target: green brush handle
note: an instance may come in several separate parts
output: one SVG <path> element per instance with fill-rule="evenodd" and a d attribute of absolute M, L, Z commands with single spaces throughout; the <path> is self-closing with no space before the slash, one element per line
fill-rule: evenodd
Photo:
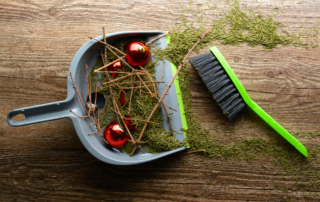
<path fill-rule="evenodd" d="M 221 64 L 236 87 L 247 105 L 259 116 L 270 126 L 279 134 L 292 145 L 302 154 L 306 157 L 308 157 L 308 152 L 306 148 L 294 137 L 270 116 L 260 107 L 250 98 L 246 91 L 233 71 L 227 62 L 218 49 L 214 46 L 209 49 L 210 50 L 218 60 Z"/>

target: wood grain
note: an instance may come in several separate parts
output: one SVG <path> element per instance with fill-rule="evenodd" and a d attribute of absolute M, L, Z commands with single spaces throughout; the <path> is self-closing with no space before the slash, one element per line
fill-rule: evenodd
<path fill-rule="evenodd" d="M 286 181 L 277 173 L 278 169 L 265 160 L 257 160 L 249 165 L 244 162 L 203 159 L 195 154 L 183 155 L 177 154 L 141 165 L 123 167 L 110 165 L 101 162 L 88 153 L 79 140 L 70 120 L 66 119 L 13 128 L 8 125 L 6 118 L 8 112 L 14 109 L 57 101 L 65 99 L 68 68 L 75 53 L 87 40 L 86 35 L 97 36 L 102 35 L 102 26 L 106 27 L 108 33 L 129 30 L 167 30 L 172 28 L 182 9 L 181 4 L 189 4 L 186 0 L 172 2 L 161 0 L 119 2 L 114 0 L 88 1 L 12 0 L 1 0 L 0 5 L 0 168 L 0 201 L 227 201 L 312 201 L 307 198 L 304 191 L 299 189 L 292 181 Z M 245 45 L 239 47 L 218 45 L 218 47 L 235 72 L 253 100 L 278 122 L 290 131 L 310 131 L 320 130 L 320 47 L 309 50 L 291 47 L 281 47 L 269 52 L 261 51 L 261 47 L 252 48 Z M 200 118 L 209 122 L 210 134 L 215 135 L 214 127 L 225 129 L 237 127 L 236 135 L 243 138 L 250 137 L 258 137 L 269 140 L 278 135 L 249 109 L 245 109 L 234 122 L 230 123 L 222 114 L 194 70 L 190 69 L 191 73 L 192 106 Z M 310 1 L 284 1 L 289 6 L 276 19 L 288 24 L 291 31 L 303 24 L 305 28 L 310 28 L 320 20 L 320 0 Z M 309 148 L 320 144 L 320 139 L 298 138 Z M 259 10 L 255 1 L 243 0 L 249 7 Z M 266 0 L 261 3 L 273 3 L 277 1 Z M 219 6 L 225 5 L 221 2 L 215 3 Z"/>

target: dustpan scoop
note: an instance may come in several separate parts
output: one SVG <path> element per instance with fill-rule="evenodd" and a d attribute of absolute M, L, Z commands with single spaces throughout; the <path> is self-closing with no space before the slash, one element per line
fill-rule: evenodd
<path fill-rule="evenodd" d="M 86 119 L 77 117 L 70 112 L 70 110 L 79 115 L 85 115 L 85 112 L 73 86 L 70 76 L 68 76 L 67 83 L 67 98 L 63 101 L 12 110 L 8 113 L 7 118 L 9 124 L 13 127 L 20 126 L 63 118 L 70 118 L 75 128 L 76 132 L 82 143 L 91 154 L 100 160 L 107 163 L 118 165 L 129 165 L 142 163 L 151 161 L 186 149 L 184 146 L 175 150 L 155 154 L 147 153 L 137 153 L 131 157 L 128 154 L 122 153 L 115 149 L 108 147 L 98 134 L 87 135 L 96 130 L 94 126 L 86 125 L 91 122 Z M 68 74 L 72 73 L 75 84 L 81 93 L 82 91 L 85 97 L 88 97 L 85 68 L 85 63 L 89 66 L 88 71 L 90 72 L 96 61 L 100 51 L 104 49 L 104 45 L 94 40 L 90 40 L 79 49 L 75 55 L 71 63 Z M 173 85 L 164 99 L 164 103 L 177 110 L 169 113 L 172 120 L 173 129 L 180 132 L 175 134 L 175 138 L 181 141 L 185 139 L 184 132 L 180 130 L 183 126 L 182 122 L 185 122 L 185 116 L 178 103 L 179 99 L 181 104 L 181 94 L 177 94 L 176 85 Z M 107 41 L 112 44 L 126 37 L 140 37 L 148 41 L 163 34 L 163 31 L 141 31 L 137 32 L 122 32 L 106 34 Z M 161 81 L 165 82 L 160 84 L 158 90 L 161 96 L 173 77 L 172 65 L 167 60 L 163 75 Z M 155 80 L 159 80 L 164 62 L 160 61 L 156 66 Z M 162 125 L 165 130 L 169 130 L 169 123 L 162 108 L 161 113 L 163 120 Z M 167 45 L 166 38 L 162 37 L 156 41 L 163 50 Z M 13 121 L 12 118 L 19 114 L 25 115 L 25 120 L 21 121 Z M 97 40 L 103 40 L 103 36 L 98 36 Z"/>

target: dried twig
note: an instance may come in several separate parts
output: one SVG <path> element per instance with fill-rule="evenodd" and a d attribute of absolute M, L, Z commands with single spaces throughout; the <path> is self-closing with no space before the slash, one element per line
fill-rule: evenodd
<path fill-rule="evenodd" d="M 120 122 L 118 113 L 119 113 L 121 118 L 121 115 L 120 110 L 119 110 L 116 102 L 114 96 L 111 86 L 112 85 L 109 85 L 109 89 L 111 96 L 110 94 L 114 108 L 116 108 L 118 111 L 119 112 L 115 114 L 118 120 L 119 125 L 121 122 Z M 127 131 L 130 136 L 131 140 L 132 138 L 133 143 L 135 143 L 135 141 L 132 136 L 130 132 L 125 123 L 122 124 L 124 124 Z M 109 74 L 105 73 L 107 81 L 108 81 L 107 83 L 109 82 L 110 78 L 109 79 Z"/>
<path fill-rule="evenodd" d="M 90 135 L 91 135 L 95 133 L 98 133 L 98 131 L 94 131 L 94 132 L 87 134 Z"/>
<path fill-rule="evenodd" d="M 130 115 L 131 109 L 131 103 L 133 94 L 133 90 L 131 90 L 131 92 L 129 100 L 128 114 L 129 115 Z M 133 87 L 133 83 L 135 82 L 136 76 L 134 76 L 134 80 L 132 83 L 132 78 L 131 76 L 131 80 L 132 84 L 131 82 L 131 87 Z"/>
<path fill-rule="evenodd" d="M 174 136 L 173 132 L 173 128 L 171 120 L 171 118 L 168 113 L 166 107 L 163 102 L 162 100 L 161 103 L 166 114 L 167 118 L 169 122 L 170 128 L 170 132 L 172 136 Z M 159 82 L 157 88 L 158 89 L 161 81 L 165 65 L 166 65 L 166 60 L 164 60 L 162 71 L 158 82 Z M 158 97 L 160 97 L 158 90 L 157 92 Z"/>
<path fill-rule="evenodd" d="M 86 63 L 86 69 L 85 67 L 87 78 L 87 86 L 89 86 L 88 88 L 89 100 L 90 104 L 88 113 L 87 115 L 94 124 L 95 122 L 95 125 L 99 134 L 103 140 L 107 143 L 108 143 L 108 141 L 104 139 L 102 134 L 101 132 L 102 130 L 100 129 L 99 120 L 98 122 L 95 116 L 95 113 L 94 113 L 96 105 L 97 97 L 97 93 L 98 89 L 97 82 L 96 83 L 95 98 L 95 102 L 93 107 L 92 105 L 91 92 L 91 87 L 90 76 L 88 76 L 88 70 L 87 72 L 88 67 Z M 92 120 L 91 116 L 90 118 L 91 110 L 94 118 L 94 120 Z M 90 87 L 89 85 L 90 83 Z"/>
<path fill-rule="evenodd" d="M 104 108 L 103 106 L 103 110 L 101 116 L 101 121 L 98 122 L 101 123 L 104 115 L 104 112 L 109 100 L 111 97 L 112 96 L 109 96 L 105 103 Z"/>
<path fill-rule="evenodd" d="M 163 66 L 160 77 L 159 79 L 157 88 L 159 88 L 159 86 L 161 82 L 162 77 L 166 63 L 166 60 L 164 60 Z"/>
<path fill-rule="evenodd" d="M 111 95 L 110 94 L 114 108 L 116 108 L 118 111 L 120 115 L 121 118 L 121 114 L 117 106 L 117 104 L 115 100 L 113 92 L 111 86 L 109 86 L 109 90 Z M 131 138 L 134 143 L 135 141 L 131 135 L 131 134 L 128 128 L 126 127 L 125 127 L 130 136 L 130 138 Z M 110 81 L 109 74 L 105 73 L 107 81 L 109 81 L 109 79 Z M 118 120 L 119 125 L 121 122 L 120 122 L 118 113 L 116 113 L 116 116 Z M 116 82 L 115 84 L 117 85 Z M 125 126 L 125 123 L 124 124 Z"/>
<path fill-rule="evenodd" d="M 70 71 L 70 76 L 73 83 L 73 88 L 75 88 L 75 89 L 82 104 L 86 112 L 87 114 L 88 112 L 83 102 L 79 93 L 78 89 L 77 89 L 72 76 L 72 74 Z"/>
<path fill-rule="evenodd" d="M 102 59 L 103 64 L 105 67 L 106 63 L 106 61 L 105 63 L 103 52 L 101 50 L 100 55 Z"/>
<path fill-rule="evenodd" d="M 119 52 L 124 55 L 126 54 L 124 53 L 118 49 L 112 46 L 111 45 L 101 41 L 92 37 L 88 36 L 88 38 L 95 40 L 106 45 L 107 45 L 108 50 L 109 50 L 117 57 L 125 64 L 134 72 L 136 72 L 136 70 L 128 64 L 125 60 L 121 59 L 122 58 L 111 49 L 113 49 Z M 146 86 L 144 82 L 140 76 L 138 75 L 140 74 L 136 74 L 144 86 Z M 149 92 L 150 93 L 153 98 L 154 96 L 154 94 L 149 90 L 150 89 L 146 87 Z M 140 69 L 141 67 L 144 71 L 144 69 L 140 66 Z M 148 73 L 145 74 L 148 75 Z"/>
<path fill-rule="evenodd" d="M 113 82 L 124 79 L 130 76 L 135 75 L 135 73 L 131 73 L 125 76 L 121 77 L 120 77 L 116 79 L 111 80 L 104 83 L 103 84 L 103 85 Z"/>
<path fill-rule="evenodd" d="M 97 112 L 98 116 L 97 119 L 97 123 L 99 126 L 100 129 L 100 119 L 99 114 L 100 116 L 99 110 L 99 106 L 97 109 L 98 114 Z"/>
<path fill-rule="evenodd" d="M 97 99 L 97 95 L 98 85 L 97 86 L 98 81 L 96 81 L 96 85 L 95 96 L 95 101 L 93 109 L 95 111 Z"/>
<path fill-rule="evenodd" d="M 159 82 L 156 82 L 152 80 L 150 73 L 140 66 L 141 71 L 137 70 L 133 68 L 123 59 L 125 56 L 120 57 L 120 56 L 116 54 L 113 50 L 115 50 L 121 54 L 125 55 L 123 52 L 112 46 L 106 43 L 105 38 L 103 43 L 101 40 L 94 39 L 95 40 L 106 45 L 107 50 L 111 51 L 114 55 L 118 57 L 117 61 L 121 60 L 125 64 L 132 70 L 132 73 L 127 73 L 127 75 L 116 79 L 110 80 L 108 73 L 121 73 L 123 72 L 111 71 L 103 71 L 106 75 L 107 82 L 101 85 L 111 84 L 99 90 L 101 90 L 109 87 L 111 95 L 108 99 L 111 98 L 115 109 L 111 108 L 116 114 L 119 124 L 120 122 L 119 117 L 120 117 L 126 130 L 127 130 L 134 145 L 134 148 L 131 154 L 132 155 L 137 147 L 141 148 L 140 144 L 142 143 L 141 138 L 145 130 L 148 123 L 155 123 L 150 121 L 150 120 L 154 113 L 156 108 L 158 107 L 161 102 L 164 108 L 171 126 L 171 132 L 173 132 L 172 129 L 171 119 L 166 109 L 166 106 L 171 109 L 174 110 L 161 101 L 167 94 L 168 89 L 172 86 L 172 80 L 168 87 L 164 93 L 161 97 L 156 89 L 155 84 L 160 82 L 164 69 L 163 67 L 161 75 Z M 142 121 L 146 122 L 143 128 L 138 140 L 134 140 L 124 120 L 127 120 L 121 114 L 112 92 L 112 87 L 116 86 L 123 89 L 136 89 L 131 91 L 129 102 L 129 108 L 128 110 L 130 114 L 131 100 L 135 90 L 140 89 L 140 95 L 142 87 L 147 88 L 148 93 L 153 97 L 157 98 L 158 102 L 148 118 L 148 120 L 144 120 L 132 119 L 130 120 L 138 121 Z M 131 84 L 131 87 L 121 87 L 114 81 L 120 81 L 130 76 L 131 76 L 131 82 L 125 82 Z M 106 57 L 103 57 L 101 52 L 101 54 L 104 66 L 94 71 L 95 72 L 103 72 L 99 71 L 107 67 L 113 63 L 106 65 L 106 60 L 105 62 Z M 132 82 L 132 74 L 138 77 L 140 81 L 138 87 L 133 85 L 135 81 Z M 100 126 L 97 126 L 100 122 L 99 113 L 98 116 L 98 120 L 97 122 L 94 113 L 93 115 L 95 120 L 97 128 L 97 132 L 101 132 Z M 149 44 L 166 35 L 170 33 L 168 33 L 151 40 L 146 44 Z M 143 75 L 147 76 L 150 81 L 144 81 L 139 75 Z M 185 58 L 180 65 L 176 74 L 173 79 L 173 81 L 181 68 L 185 60 Z M 186 57 L 187 57 L 194 48 L 199 42 L 197 42 L 188 53 Z M 153 86 L 154 90 L 153 94 L 147 86 Z M 87 81 L 88 84 L 88 91 L 92 89 L 89 82 Z M 96 84 L 95 96 L 97 96 L 98 89 Z M 146 85 L 147 82 L 151 82 L 153 85 Z M 91 102 L 91 92 L 89 96 L 90 104 Z M 93 109 L 89 106 L 89 113 Z M 90 78 L 87 74 L 87 80 L 91 80 Z M 205 33 L 203 37 L 201 37 L 199 41 L 207 34 Z M 103 114 L 106 106 L 106 103 L 103 110 Z M 94 122 L 90 116 L 89 118 Z M 92 39 L 94 38 L 90 37 L 88 38 Z M 95 108 L 96 102 L 94 106 Z M 164 64 L 165 67 L 165 61 Z"/>
<path fill-rule="evenodd" d="M 106 63 L 105 62 L 103 52 L 101 51 L 100 55 L 102 59 L 103 65 L 104 67 Z M 107 75 L 106 78 L 102 81 L 100 83 L 99 88 L 100 88 L 102 84 L 106 79 L 107 81 Z M 106 73 L 105 74 L 106 76 Z"/>
<path fill-rule="evenodd" d="M 163 104 L 168 108 L 176 112 L 177 112 L 177 110 L 169 106 L 165 103 L 162 101 Z M 143 93 L 149 94 L 151 93 L 144 91 L 140 91 Z M 158 96 L 157 99 L 159 100 Z M 166 95 L 168 95 L 167 93 Z M 141 89 L 141 88 L 140 87 L 140 89 Z"/>
<path fill-rule="evenodd" d="M 107 49 L 105 46 L 105 52 L 104 56 L 105 60 L 105 63 L 107 63 Z M 103 37 L 105 44 L 107 41 L 106 42 L 105 32 L 105 27 L 103 27 Z"/>
<path fill-rule="evenodd" d="M 147 120 L 143 120 L 130 118 L 127 118 L 123 116 L 119 113 L 117 112 L 112 108 L 111 107 L 112 110 L 120 116 L 121 116 L 122 119 L 127 120 L 139 121 L 143 122 L 147 122 Z M 154 122 L 149 121 L 149 123 L 155 124 L 159 124 L 160 123 Z"/>
<path fill-rule="evenodd" d="M 145 144 L 149 142 L 144 141 L 136 141 L 136 143 L 141 144 Z M 133 141 L 131 140 L 126 140 L 129 141 Z"/>
<path fill-rule="evenodd" d="M 112 98 L 113 106 L 115 107 L 117 104 L 114 98 L 114 95 Z M 121 116 L 120 119 L 118 113 L 117 112 L 116 115 L 119 125 L 121 122 L 120 123 Z"/>
<path fill-rule="evenodd" d="M 82 97 L 85 102 L 86 107 L 89 109 L 89 107 L 88 103 L 87 103 L 85 98 L 83 92 L 81 92 Z"/>
<path fill-rule="evenodd" d="M 128 65 L 128 66 L 133 72 L 137 71 L 132 67 L 121 57 L 112 50 L 113 49 L 117 51 L 123 55 L 125 56 L 126 54 L 118 49 L 109 44 L 99 40 L 92 37 L 88 36 L 88 38 L 95 40 L 101 43 L 106 45 L 108 49 L 109 50 L 117 57 L 125 64 Z"/>
<path fill-rule="evenodd" d="M 146 85 L 145 83 L 139 75 L 140 74 L 135 74 L 137 75 L 139 79 L 146 88 L 150 94 L 152 98 L 153 96 L 154 98 L 154 95 Z"/>
<path fill-rule="evenodd" d="M 117 104 L 115 100 L 114 95 L 110 84 L 109 88 L 110 94 L 114 108 L 117 109 L 118 113 L 116 113 L 116 116 L 118 120 L 119 125 L 120 124 L 119 115 L 118 115 L 119 113 L 121 118 L 122 116 L 119 109 L 118 108 Z M 135 143 L 135 141 L 130 132 L 130 131 L 127 127 L 124 121 L 123 123 L 129 135 L 132 140 L 133 143 Z M 107 84 L 110 81 L 109 74 L 107 73 L 105 73 L 107 81 L 108 81 Z M 117 79 L 113 80 L 114 81 Z M 122 118 L 121 120 L 123 121 Z"/>
<path fill-rule="evenodd" d="M 125 84 L 138 84 L 141 82 L 137 81 L 139 82 L 123 82 L 119 83 L 120 85 Z M 163 81 L 154 81 L 154 83 L 166 83 Z M 149 81 L 145 81 L 145 83 L 152 83 Z"/>
<path fill-rule="evenodd" d="M 82 116 L 75 114 L 71 109 L 70 112 L 74 114 L 76 116 L 82 118 L 88 118 L 88 115 L 84 116 Z"/>
<path fill-rule="evenodd" d="M 95 73 L 116 73 L 119 74 L 117 73 L 122 74 L 134 74 L 131 72 L 127 72 L 113 71 L 99 71 Z"/>
<path fill-rule="evenodd" d="M 105 45 L 110 49 L 108 50 L 113 49 L 124 55 L 126 54 L 113 46 L 107 43 L 94 38 L 90 36 L 86 36 L 90 39 L 92 39 L 97 41 Z M 116 56 L 118 55 L 114 53 Z"/>
<path fill-rule="evenodd" d="M 167 111 L 166 106 L 165 106 L 163 101 L 161 101 L 161 103 L 166 114 L 167 118 L 169 122 L 170 128 L 170 132 L 172 136 L 174 136 L 173 132 L 173 128 L 171 120 L 172 120 Z M 157 95 L 159 96 L 159 92 Z"/>
<path fill-rule="evenodd" d="M 133 119 L 132 117 L 130 120 L 136 121 L 147 122 L 147 120 Z M 154 124 L 160 125 L 158 124 L 160 123 L 155 122 L 149 121 L 149 123 Z M 126 119 L 126 118 L 125 117 L 125 119 Z"/>
<path fill-rule="evenodd" d="M 117 62 L 121 60 L 120 59 L 116 59 L 118 60 L 115 60 L 111 62 L 110 63 L 103 66 L 93 71 L 96 73 L 101 72 L 100 70 L 104 69 Z M 125 56 L 122 56 L 121 59 L 124 59 Z"/>
<path fill-rule="evenodd" d="M 153 86 L 151 85 L 148 85 L 144 86 L 140 86 L 142 87 L 137 86 L 133 87 L 123 87 L 117 86 L 121 89 L 129 89 L 142 88 L 147 88 L 147 86 Z M 147 92 L 147 93 L 151 94 L 148 92 Z"/>
<path fill-rule="evenodd" d="M 112 48 L 116 50 L 124 55 L 126 55 L 123 52 L 112 46 L 99 40 L 95 39 L 96 40 L 107 45 L 109 50 L 123 62 L 130 68 L 131 68 L 132 71 L 136 73 L 134 74 L 137 75 L 140 80 L 144 85 L 147 89 L 153 98 L 154 96 L 147 86 L 146 85 L 142 79 L 139 75 L 140 74 L 137 74 L 135 69 L 128 64 L 125 60 L 121 59 L 121 57 L 119 56 L 113 51 L 110 49 Z"/>
<path fill-rule="evenodd" d="M 128 129 L 127 125 L 123 119 L 122 118 L 123 116 L 121 114 L 117 104 L 116 103 L 114 99 L 113 98 L 114 104 L 114 106 L 115 110 L 113 110 L 116 114 L 120 116 L 121 119 L 123 124 L 127 131 L 133 143 L 134 144 L 135 144 L 135 140 L 131 134 L 130 130 Z M 119 122 L 120 124 L 120 121 Z"/>
<path fill-rule="evenodd" d="M 88 72 L 87 71 L 88 67 L 87 63 L 85 66 L 86 74 L 87 82 L 87 86 L 89 101 L 89 111 L 91 111 L 92 104 L 91 99 L 91 87 L 90 76 L 88 76 Z"/>
<path fill-rule="evenodd" d="M 127 103 L 129 103 L 130 100 L 127 100 L 126 102 L 122 107 L 122 108 L 126 106 Z M 133 95 L 135 92 L 138 88 L 135 88 L 133 91 Z M 132 90 L 131 89 L 131 91 L 132 91 Z"/>
<path fill-rule="evenodd" d="M 141 70 L 143 70 L 148 78 L 152 84 L 154 91 L 155 92 L 156 92 L 156 88 L 155 87 L 154 82 L 151 77 L 149 72 L 143 68 L 144 67 L 139 66 Z M 154 94 L 151 94 L 152 97 L 154 97 Z"/>
<path fill-rule="evenodd" d="M 170 30 L 169 32 L 162 35 L 153 39 L 146 43 L 146 45 L 150 44 L 159 39 L 160 38 L 161 38 L 167 35 L 170 35 Z"/>
<path fill-rule="evenodd" d="M 99 133 L 102 139 L 108 144 L 109 144 L 108 141 L 103 138 L 102 131 L 100 127 L 100 123 L 99 110 L 98 108 L 98 120 L 96 117 L 94 112 L 95 110 L 97 99 L 98 87 L 98 83 L 96 82 L 95 96 L 95 100 L 94 105 L 92 104 L 91 93 L 91 86 L 90 77 L 88 74 L 88 67 L 86 64 L 85 68 L 86 72 L 87 83 L 89 102 L 90 102 L 88 106 L 88 103 L 86 103 L 87 107 L 87 109 L 79 93 L 78 89 L 77 89 L 72 76 L 72 74 L 70 71 L 70 76 L 73 83 L 73 87 L 74 87 L 83 106 L 86 112 L 86 116 L 82 116 L 75 114 L 71 109 L 70 112 L 72 113 L 76 116 L 82 118 L 89 118 L 92 122 L 93 123 L 87 125 L 95 125 L 97 129 L 98 130 L 88 134 L 89 135 L 96 133 Z M 117 106 L 116 102 L 115 102 L 111 87 L 110 86 L 111 97 L 113 98 L 113 102 L 115 106 Z M 103 117 L 104 111 L 108 101 L 110 96 L 105 104 L 102 114 L 102 118 Z M 132 139 L 133 143 L 135 142 L 131 135 L 129 130 L 126 128 L 128 131 Z M 91 111 L 94 119 L 93 119 L 90 117 Z M 106 78 L 109 80 L 108 74 L 107 73 Z M 82 94 L 83 98 L 85 102 L 85 99 L 83 93 Z M 103 62 L 105 64 L 103 57 L 102 56 Z"/>
<path fill-rule="evenodd" d="M 109 144 L 107 140 L 104 139 L 102 134 L 101 133 L 100 125 L 97 123 L 96 119 L 94 120 L 90 117 L 91 109 L 89 106 L 87 110 L 84 104 L 77 88 L 74 82 L 71 71 L 70 74 L 70 76 L 73 83 L 73 87 L 74 87 L 83 106 L 86 112 L 86 116 L 82 116 L 75 114 L 71 109 L 70 112 L 72 113 L 76 116 L 80 118 L 88 118 L 92 121 L 93 125 L 95 125 L 97 129 L 97 131 L 104 141 L 105 142 L 108 144 Z M 91 88 L 88 88 L 88 92 L 90 96 L 91 94 Z M 89 78 L 87 76 L 87 83 L 90 83 L 88 82 Z M 95 118 L 95 114 L 93 112 L 93 114 Z M 86 71 L 87 69 L 87 64 L 86 66 Z M 90 106 L 91 104 L 91 99 L 90 101 Z M 97 97 L 94 98 L 97 100 Z"/>
<path fill-rule="evenodd" d="M 188 52 L 182 61 L 178 68 L 169 85 L 155 106 L 148 118 L 147 121 L 150 121 L 154 113 L 157 109 L 159 105 L 163 99 L 166 95 L 168 91 L 172 85 L 176 77 L 180 71 L 182 67 L 183 66 L 185 61 L 188 57 L 190 54 L 201 40 L 206 36 L 209 31 L 208 29 L 199 39 L 194 45 Z M 138 141 L 140 141 L 145 130 L 148 124 L 148 122 L 146 122 L 144 126 L 138 139 Z M 135 145 L 130 155 L 132 156 L 134 153 L 137 147 L 136 145 Z"/>

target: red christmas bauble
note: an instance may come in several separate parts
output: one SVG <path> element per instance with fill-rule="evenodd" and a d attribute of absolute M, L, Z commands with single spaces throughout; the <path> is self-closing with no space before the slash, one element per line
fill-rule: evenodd
<path fill-rule="evenodd" d="M 122 69 L 123 66 L 121 61 L 118 61 L 112 64 L 113 69 L 118 70 L 118 69 Z"/>
<path fill-rule="evenodd" d="M 126 142 L 128 138 L 127 136 L 119 125 L 119 124 L 114 121 L 112 121 L 105 129 L 103 133 L 104 138 L 108 141 L 110 146 L 116 148 L 118 148 L 124 145 Z"/>
<path fill-rule="evenodd" d="M 150 57 L 150 51 L 146 44 L 143 43 L 135 40 L 129 42 L 125 45 L 124 49 L 126 52 L 126 60 L 130 65 L 135 66 L 143 66 L 149 61 Z"/>
<path fill-rule="evenodd" d="M 108 71 L 117 71 L 118 69 L 122 69 L 123 66 L 121 61 L 118 61 L 114 63 L 108 67 Z M 117 77 L 118 74 L 116 73 L 112 73 L 112 77 L 114 78 Z"/>
<path fill-rule="evenodd" d="M 123 89 L 120 94 L 120 98 L 119 98 L 121 105 L 123 105 L 127 102 L 126 101 L 124 97 L 124 95 L 127 90 L 128 89 Z"/>
<path fill-rule="evenodd" d="M 137 126 L 136 125 L 132 125 L 132 122 L 131 117 L 132 116 L 128 115 L 124 118 L 126 118 L 125 122 L 129 130 L 134 130 L 132 129 L 137 130 Z"/>

